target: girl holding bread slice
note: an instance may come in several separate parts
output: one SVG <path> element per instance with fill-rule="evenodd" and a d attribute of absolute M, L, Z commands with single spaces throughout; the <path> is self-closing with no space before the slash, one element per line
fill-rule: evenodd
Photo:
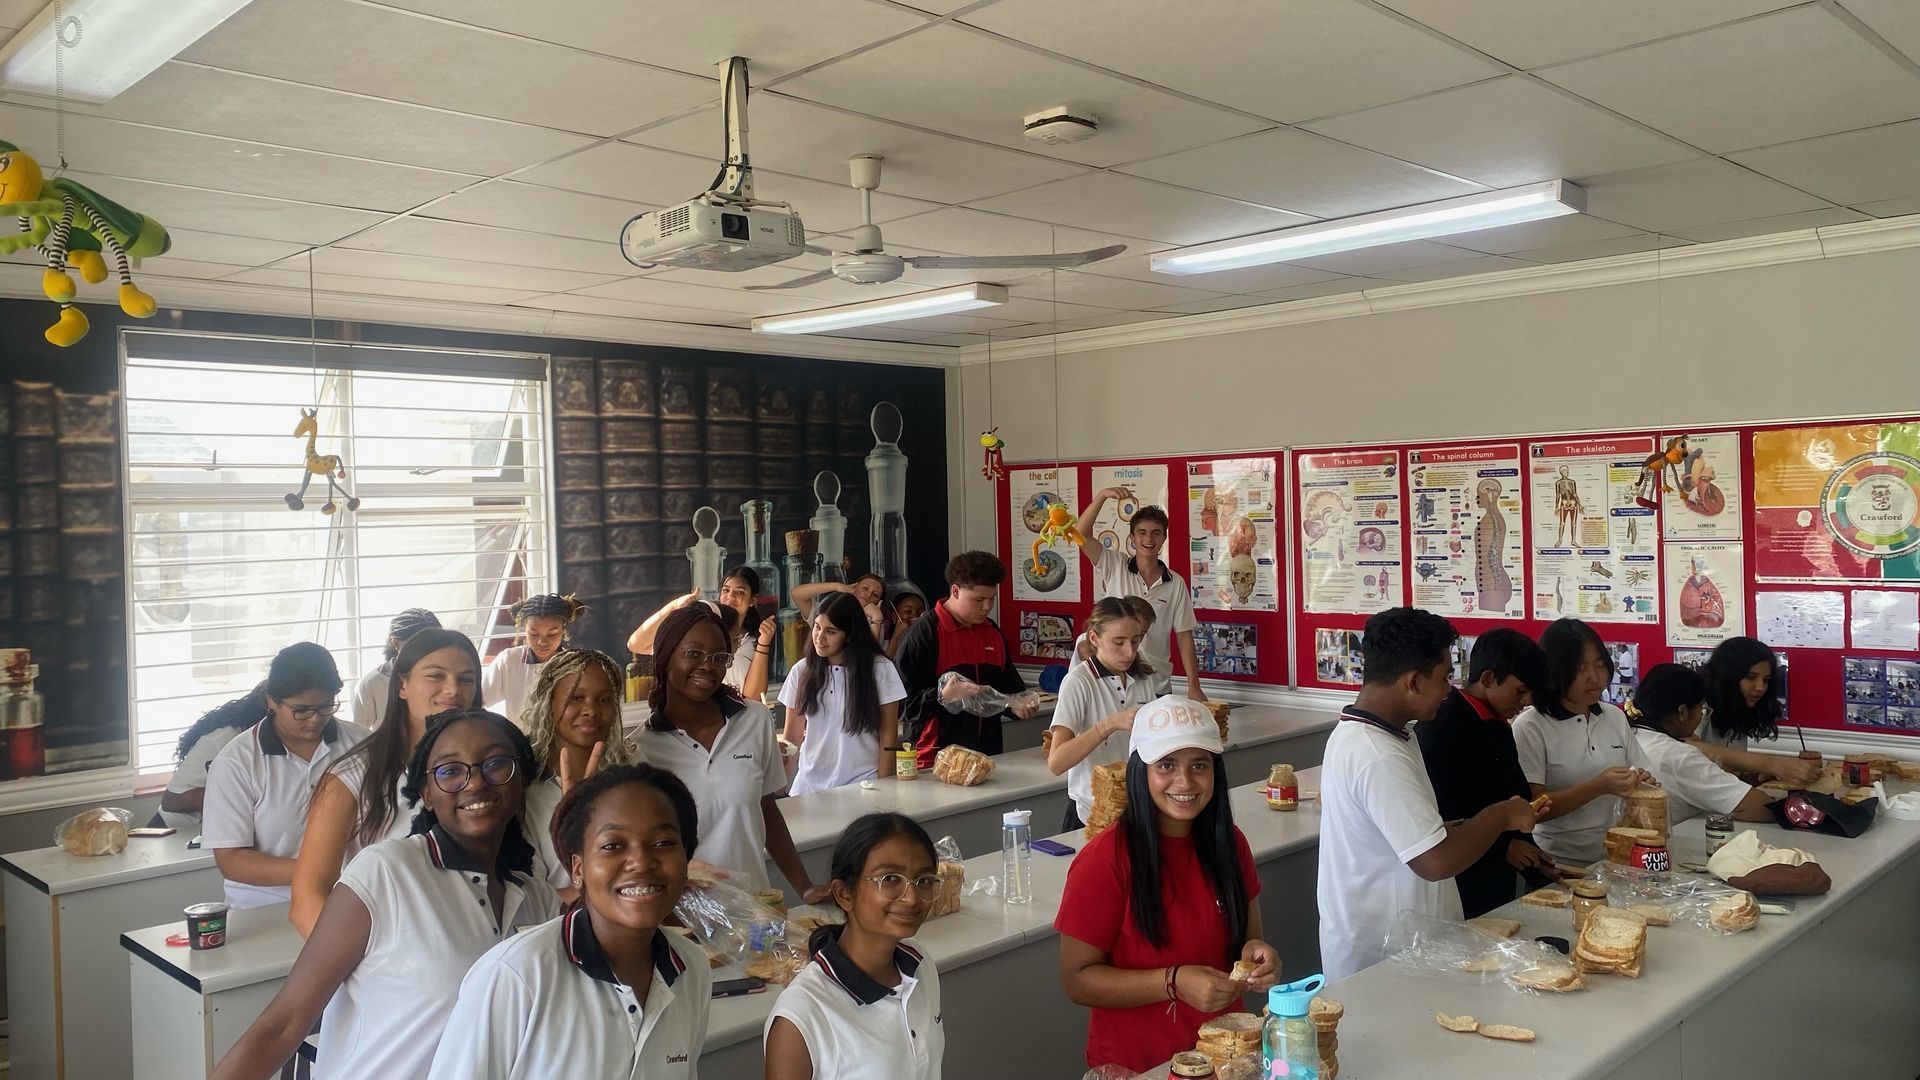
<path fill-rule="evenodd" d="M 1730 815 L 1740 821 L 1771 822 L 1767 794 L 1716 764 L 1688 740 L 1699 730 L 1707 696 L 1707 683 L 1701 675 L 1679 664 L 1659 664 L 1645 672 L 1626 711 L 1633 727 L 1633 734 L 1648 757 L 1654 777 L 1666 791 L 1670 827 L 1704 812 Z"/>
<path fill-rule="evenodd" d="M 1261 939 L 1260 884 L 1247 841 L 1232 819 L 1218 727 L 1207 707 L 1182 697 L 1164 696 L 1138 709 L 1133 716 L 1126 770 L 1127 808 L 1118 824 L 1090 840 L 1071 865 L 1055 925 L 1061 936 L 1061 978 L 1068 999 L 1090 1009 L 1086 1056 L 1089 1066 L 1116 1064 L 1140 1073 L 1195 1045 L 1202 1026 L 1215 1017 L 1242 1009 L 1242 994 L 1264 991 L 1274 984 L 1280 971 L 1276 951 Z"/>
<path fill-rule="evenodd" d="M 1067 774 L 1070 800 L 1062 831 L 1079 830 L 1090 816 L 1093 802 L 1092 777 L 1094 766 L 1126 761 L 1127 739 L 1137 709 L 1155 699 L 1151 670 L 1140 657 L 1140 647 L 1151 621 L 1151 609 L 1141 597 L 1103 597 L 1095 603 L 1086 625 L 1085 640 L 1092 643 L 1093 655 L 1085 661 L 1073 664 L 1060 687 L 1051 723 L 1053 737 L 1046 763 L 1052 775 Z M 1133 605 L 1147 609 L 1143 620 Z"/>
<path fill-rule="evenodd" d="M 1513 734 L 1523 773 L 1534 796 L 1549 794 L 1551 804 L 1534 830 L 1535 841 L 1559 862 L 1584 865 L 1605 857 L 1604 835 L 1621 817 L 1621 800 L 1641 784 L 1651 782 L 1650 760 L 1632 733 L 1625 712 L 1601 699 L 1614 674 L 1614 663 L 1599 634 L 1581 619 L 1563 618 L 1549 625 L 1539 639 L 1547 661 L 1549 686 L 1513 722 Z"/>
<path fill-rule="evenodd" d="M 943 885 L 933 841 L 918 823 L 898 813 L 872 813 L 855 820 L 838 839 L 831 860 L 831 899 L 847 916 L 844 925 L 824 925 L 813 931 L 808 943 L 809 961 L 780 995 L 764 1030 L 766 1080 L 940 1080 L 944 1043 L 940 981 L 932 960 L 907 943 L 928 917 Z"/>

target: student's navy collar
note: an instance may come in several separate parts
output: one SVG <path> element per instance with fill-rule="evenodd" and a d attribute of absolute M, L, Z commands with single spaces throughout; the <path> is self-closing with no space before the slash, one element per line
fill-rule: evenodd
<path fill-rule="evenodd" d="M 1548 702 L 1537 705 L 1541 712 L 1554 720 L 1563 720 L 1575 717 L 1577 713 L 1566 709 L 1557 702 Z M 1603 702 L 1597 702 L 1586 710 L 1586 716 L 1597 717 L 1604 714 Z"/>
<path fill-rule="evenodd" d="M 573 905 L 562 919 L 561 946 L 571 963 L 589 977 L 608 984 L 619 985 L 619 981 L 595 936 L 586 904 L 582 901 Z M 685 968 L 684 962 L 668 940 L 669 930 L 663 926 L 655 929 L 650 948 L 655 971 L 666 986 L 671 987 Z"/>
<path fill-rule="evenodd" d="M 1397 727 L 1372 712 L 1351 704 L 1343 707 L 1341 719 L 1359 722 L 1378 728 L 1404 742 L 1411 740 L 1411 731 L 1403 727 Z"/>
<path fill-rule="evenodd" d="M 1144 582 L 1144 577 L 1141 573 L 1135 555 L 1126 555 L 1126 568 L 1133 574 Z M 1163 559 L 1156 559 L 1160 577 L 1158 581 L 1168 581 L 1172 576 L 1171 571 Z"/>
<path fill-rule="evenodd" d="M 836 930 L 815 956 L 815 960 L 832 980 L 844 990 L 860 1005 L 871 1005 L 889 996 L 892 991 L 876 982 L 845 954 Z M 896 945 L 893 958 L 897 970 L 904 976 L 915 977 L 922 955 L 903 943 Z"/>
<path fill-rule="evenodd" d="M 1096 675 L 1102 678 L 1111 678 L 1123 675 L 1129 678 L 1136 678 L 1143 674 L 1141 670 L 1141 663 L 1137 658 L 1133 666 L 1123 672 L 1116 672 L 1109 669 L 1098 659 L 1097 655 L 1090 655 L 1087 661 Z"/>
<path fill-rule="evenodd" d="M 257 745 L 262 753 L 271 756 L 286 756 L 289 752 L 282 738 L 278 733 L 271 714 L 259 721 L 255 728 Z M 331 744 L 336 742 L 339 737 L 338 720 L 330 720 L 321 730 L 320 739 L 322 743 Z"/>
<path fill-rule="evenodd" d="M 465 873 L 497 875 L 504 881 L 517 884 L 531 871 L 531 863 L 523 854 L 522 861 L 527 865 L 508 865 L 506 860 L 513 848 L 503 844 L 501 862 L 490 867 L 478 862 L 436 823 L 424 835 L 429 857 L 437 868 Z M 518 826 L 510 822 L 510 828 Z"/>

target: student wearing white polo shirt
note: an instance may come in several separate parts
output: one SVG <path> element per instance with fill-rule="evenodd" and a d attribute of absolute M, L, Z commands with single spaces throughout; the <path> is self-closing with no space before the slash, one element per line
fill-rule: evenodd
<path fill-rule="evenodd" d="M 1363 638 L 1365 682 L 1329 737 L 1321 770 L 1321 838 L 1317 887 L 1322 968 L 1329 982 L 1344 979 L 1384 959 L 1387 935 L 1399 913 L 1408 912 L 1457 921 L 1463 918 L 1460 897 L 1452 878 L 1478 861 L 1506 832 L 1532 830 L 1537 811 L 1519 796 L 1491 804 L 1465 822 L 1443 822 L 1420 749 L 1408 726 L 1432 719 L 1450 691 L 1451 648 L 1458 635 L 1444 618 L 1416 608 L 1396 608 L 1375 614 L 1367 621 Z"/>
<path fill-rule="evenodd" d="M 1109 551 L 1101 542 L 1086 542 L 1081 549 L 1095 571 L 1095 597 L 1141 595 L 1154 607 L 1155 628 L 1143 643 L 1142 651 L 1147 664 L 1154 669 L 1153 680 L 1157 693 L 1165 694 L 1170 686 L 1173 652 L 1177 650 L 1187 681 L 1187 697 L 1198 702 L 1208 700 L 1199 682 L 1199 668 L 1191 634 L 1197 625 L 1187 583 L 1161 559 L 1168 539 L 1168 517 L 1160 507 L 1144 506 L 1134 511 L 1128 524 L 1133 553 L 1130 557 L 1124 547 Z M 1097 492 L 1078 517 L 1083 527 L 1088 527 L 1109 500 L 1130 501 L 1135 497 L 1123 487 L 1109 487 Z"/>
<path fill-rule="evenodd" d="M 572 595 L 542 594 L 527 597 L 513 604 L 509 610 L 524 642 L 505 649 L 495 656 L 485 670 L 478 702 L 488 707 L 496 707 L 517 724 L 521 722 L 521 712 L 533 683 L 538 679 L 541 667 L 567 644 L 567 627 L 588 609 Z"/>
<path fill-rule="evenodd" d="M 537 851 L 536 871 L 569 903 L 575 898 L 569 866 L 555 852 L 550 828 L 556 808 L 569 787 L 609 766 L 637 763 L 639 750 L 619 729 L 623 673 L 609 655 L 593 650 L 565 649 L 545 665 L 520 718 L 539 765 L 527 789 L 526 827 Z"/>
<path fill-rule="evenodd" d="M 203 847 L 212 851 L 224 881 L 225 898 L 230 907 L 240 909 L 287 901 L 311 794 L 329 764 L 368 734 L 358 726 L 336 719 L 342 682 L 330 653 L 317 643 L 301 642 L 282 649 L 271 662 L 265 684 L 268 715 L 228 744 L 210 766 L 202 833 Z"/>
<path fill-rule="evenodd" d="M 922 927 L 942 886 L 932 839 L 916 821 L 896 813 L 873 813 L 853 821 L 837 841 L 831 860 L 833 902 L 846 914 L 846 924 L 819 927 L 808 941 L 810 961 L 779 996 L 763 1032 L 767 1080 L 939 1080 L 944 1050 L 944 1030 L 939 977 L 932 961 L 905 941 Z"/>
<path fill-rule="evenodd" d="M 803 902 L 816 903 L 827 895 L 826 887 L 815 887 L 799 857 L 776 798 L 787 783 L 770 713 L 763 705 L 743 699 L 722 680 L 731 661 L 724 626 L 710 608 L 696 603 L 673 612 L 660 624 L 654 647 L 656 679 L 650 695 L 650 716 L 637 741 L 646 761 L 671 771 L 685 781 L 696 797 L 702 828 L 702 858 L 727 871 L 749 892 L 768 888 L 765 861 L 771 857 Z"/>
<path fill-rule="evenodd" d="M 758 605 L 760 577 L 751 567 L 739 565 L 726 573 L 716 600 L 702 600 L 698 588 L 673 600 L 645 619 L 626 641 L 629 651 L 635 654 L 656 654 L 656 634 L 672 613 L 701 602 L 723 620 L 732 659 L 724 681 L 748 700 L 761 701 L 770 681 L 771 654 L 778 622 L 764 615 Z"/>
<path fill-rule="evenodd" d="M 1067 774 L 1070 800 L 1062 830 L 1081 829 L 1092 808 L 1092 775 L 1094 766 L 1126 761 L 1127 741 L 1137 709 L 1155 699 L 1152 672 L 1138 652 L 1152 614 L 1149 608 L 1143 620 L 1131 607 L 1147 605 L 1138 598 L 1103 597 L 1094 603 L 1082 640 L 1092 642 L 1093 654 L 1088 660 L 1074 662 L 1060 687 L 1051 721 L 1052 737 L 1046 765 L 1054 775 Z"/>
<path fill-rule="evenodd" d="M 393 663 L 404 644 L 422 630 L 440 628 L 441 624 L 434 612 L 421 608 L 407 608 L 390 621 L 389 634 L 384 646 L 382 662 L 355 682 L 349 719 L 368 731 L 376 729 L 384 718 L 384 709 L 389 697 Z"/>
<path fill-rule="evenodd" d="M 1670 827 L 1704 813 L 1730 815 L 1740 821 L 1772 822 L 1766 793 L 1715 763 L 1688 741 L 1699 730 L 1705 710 L 1707 682 L 1699 673 L 1678 664 L 1658 664 L 1647 670 L 1626 709 L 1635 736 L 1650 762 L 1650 771 L 1666 792 Z"/>
<path fill-rule="evenodd" d="M 1605 856 L 1604 834 L 1619 821 L 1623 797 L 1651 779 L 1649 759 L 1631 732 L 1624 712 L 1601 699 L 1614 674 L 1613 660 L 1597 632 L 1583 621 L 1565 617 L 1551 624 L 1538 639 L 1547 661 L 1549 687 L 1534 695 L 1533 705 L 1514 719 L 1513 734 L 1522 771 L 1534 795 L 1549 794 L 1552 804 L 1534 832 L 1536 844 L 1561 863 L 1587 865 Z"/>
<path fill-rule="evenodd" d="M 686 884 L 691 855 L 700 839 L 694 798 L 674 774 L 644 765 L 614 765 L 580 782 L 563 798 L 553 823 L 553 844 L 567 864 L 579 898 L 562 917 L 492 948 L 468 971 L 432 1062 L 431 1080 L 546 1080 L 560 1077 L 674 1080 L 696 1076 L 707 1025 L 712 979 L 706 955 L 690 938 L 664 928 Z"/>
<path fill-rule="evenodd" d="M 1715 646 L 1701 672 L 1705 683 L 1705 718 L 1689 741 L 1712 761 L 1730 771 L 1757 779 L 1774 778 L 1782 781 L 1790 788 L 1799 789 L 1818 781 L 1822 763 L 1786 754 L 1752 751 L 1751 740 L 1777 741 L 1782 713 L 1780 682 L 1785 678 L 1777 656 L 1767 644 L 1748 636 L 1729 637 Z"/>
<path fill-rule="evenodd" d="M 560 908 L 550 886 L 530 874 L 534 854 L 518 820 L 534 758 L 526 736 L 504 718 L 480 709 L 459 709 L 436 715 L 411 756 L 405 775 L 406 794 L 421 805 L 412 836 L 377 843 L 360 852 L 346 868 L 282 988 L 215 1069 L 212 1080 L 257 1080 L 276 1075 L 323 1012 L 318 1064 L 328 1077 L 424 1080 L 465 972 L 482 954 L 506 937 L 554 918 Z"/>
<path fill-rule="evenodd" d="M 782 686 L 781 701 L 786 708 L 785 739 L 800 746 L 799 762 L 789 790 L 793 797 L 893 774 L 893 752 L 899 744 L 899 708 L 906 695 L 898 672 L 868 628 L 861 602 L 853 593 L 841 592 L 823 596 L 812 615 L 807 655 L 794 663 Z"/>
<path fill-rule="evenodd" d="M 263 682 L 246 696 L 226 702 L 203 715 L 182 734 L 177 744 L 175 769 L 159 803 L 159 813 L 166 825 L 191 835 L 199 831 L 203 816 L 209 765 L 230 741 L 266 716 L 266 690 Z"/>

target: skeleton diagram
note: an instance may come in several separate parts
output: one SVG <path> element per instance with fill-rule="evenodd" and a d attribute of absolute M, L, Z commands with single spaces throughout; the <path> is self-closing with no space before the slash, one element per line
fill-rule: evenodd
<path fill-rule="evenodd" d="M 1502 486 L 1496 479 L 1485 479 L 1476 487 L 1476 505 L 1485 512 L 1474 531 L 1475 559 L 1475 586 L 1481 609 L 1488 612 L 1504 612 L 1511 597 L 1513 585 L 1504 565 L 1506 525 L 1498 504 Z"/>
<path fill-rule="evenodd" d="M 1554 485 L 1555 507 L 1557 523 L 1555 547 L 1566 546 L 1569 540 L 1578 541 L 1578 519 L 1585 507 L 1579 496 L 1577 482 L 1571 478 L 1569 466 L 1560 465 Z"/>

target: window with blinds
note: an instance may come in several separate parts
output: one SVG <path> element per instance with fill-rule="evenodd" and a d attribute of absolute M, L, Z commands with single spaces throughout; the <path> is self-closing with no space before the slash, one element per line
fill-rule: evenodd
<path fill-rule="evenodd" d="M 135 767 L 143 773 L 170 769 L 178 736 L 204 712 L 258 684 L 275 652 L 293 642 L 310 639 L 331 649 L 347 687 L 380 662 L 389 620 L 402 609 L 422 606 L 473 638 L 486 656 L 513 632 L 505 607 L 527 593 L 551 590 L 545 357 L 129 331 L 123 335 L 131 694 Z M 318 408 L 313 454 L 340 456 L 357 511 L 330 497 L 325 475 L 313 475 L 299 511 L 287 499 L 308 475 L 308 440 L 293 435 L 305 409 Z"/>

